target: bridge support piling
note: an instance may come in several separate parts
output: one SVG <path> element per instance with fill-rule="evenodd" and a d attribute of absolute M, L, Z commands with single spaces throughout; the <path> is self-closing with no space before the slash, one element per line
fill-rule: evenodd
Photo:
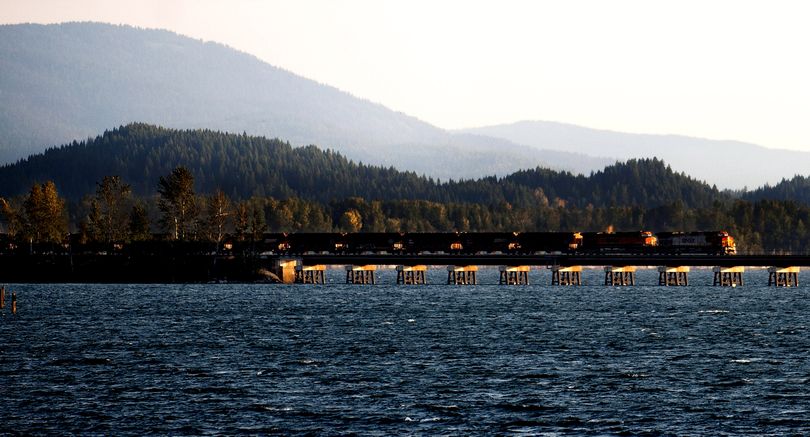
<path fill-rule="evenodd" d="M 581 278 L 582 266 L 568 266 L 568 267 L 552 266 L 552 276 L 551 285 L 564 286 L 576 285 L 577 286 L 581 285 Z"/>
<path fill-rule="evenodd" d="M 447 283 L 450 285 L 477 285 L 477 274 L 478 266 L 448 266 L 448 276 Z"/>
<path fill-rule="evenodd" d="M 635 285 L 635 277 L 636 267 L 632 266 L 627 266 L 619 267 L 613 266 L 611 267 L 605 267 L 605 285 L 614 286 L 631 286 Z"/>
<path fill-rule="evenodd" d="M 296 278 L 296 269 L 298 265 L 298 260 L 292 259 L 279 259 L 275 266 L 275 273 L 279 281 L 285 284 L 291 284 L 295 282 Z"/>
<path fill-rule="evenodd" d="M 504 285 L 529 285 L 529 276 L 530 266 L 499 266 L 500 274 L 499 284 Z"/>
<path fill-rule="evenodd" d="M 396 267 L 397 273 L 397 284 L 410 285 L 423 285 L 427 284 L 426 277 L 427 266 L 424 265 L 408 266 L 401 265 Z"/>
<path fill-rule="evenodd" d="M 296 273 L 295 282 L 303 284 L 325 284 L 325 265 L 315 265 L 313 266 L 296 266 Z"/>
<path fill-rule="evenodd" d="M 741 265 L 736 267 L 716 267 L 713 269 L 714 275 L 713 286 L 727 286 L 732 287 L 741 286 L 744 284 L 743 275 L 745 268 Z"/>
<path fill-rule="evenodd" d="M 346 266 L 346 283 L 349 284 L 371 285 L 376 284 L 376 279 L 375 275 L 376 269 L 376 265 L 366 265 L 362 266 Z"/>
<path fill-rule="evenodd" d="M 659 285 L 664 286 L 688 286 L 688 274 L 690 270 L 690 267 L 686 266 L 675 267 L 662 266 L 658 267 L 659 277 Z"/>
<path fill-rule="evenodd" d="M 800 269 L 799 267 L 771 267 L 768 269 L 769 275 L 768 285 L 778 287 L 798 287 L 799 283 L 798 280 L 798 276 Z"/>

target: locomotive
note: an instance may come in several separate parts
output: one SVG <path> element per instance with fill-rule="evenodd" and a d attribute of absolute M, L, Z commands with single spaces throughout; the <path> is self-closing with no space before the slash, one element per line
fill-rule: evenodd
<path fill-rule="evenodd" d="M 658 245 L 663 253 L 682 254 L 708 254 L 731 255 L 736 254 L 736 244 L 733 238 L 725 231 L 712 231 L 710 232 L 661 232 L 656 234 L 658 239 Z"/>
<path fill-rule="evenodd" d="M 685 254 L 730 255 L 736 254 L 736 246 L 733 238 L 726 231 L 684 232 L 664 232 L 639 231 L 635 232 L 467 232 L 407 233 L 265 233 L 262 250 L 270 253 L 291 255 L 310 253 L 355 254 L 507 254 L 523 255 L 557 253 L 566 254 Z"/>

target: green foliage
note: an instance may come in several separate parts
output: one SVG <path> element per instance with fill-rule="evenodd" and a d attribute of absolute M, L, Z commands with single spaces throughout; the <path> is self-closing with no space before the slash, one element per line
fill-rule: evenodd
<path fill-rule="evenodd" d="M 93 189 L 97 181 L 110 174 L 117 174 L 132 184 L 132 190 L 139 195 L 154 194 L 154 180 L 180 166 L 187 168 L 196 178 L 196 188 L 204 194 L 220 190 L 237 201 L 255 196 L 282 199 L 296 197 L 325 204 L 335 200 L 353 197 L 384 200 L 424 200 L 442 203 L 471 203 L 489 205 L 507 203 L 520 208 L 551 204 L 572 207 L 634 205 L 654 208 L 679 198 L 688 207 L 704 207 L 729 198 L 715 189 L 673 171 L 658 160 L 635 160 L 616 164 L 588 177 L 538 168 L 519 172 L 503 178 L 490 177 L 477 180 L 439 182 L 407 172 L 355 163 L 334 152 L 320 150 L 314 146 L 295 148 L 281 141 L 205 130 L 172 130 L 144 124 L 129 124 L 84 142 L 66 145 L 0 168 L 0 196 L 20 195 L 36 181 L 52 178 L 69 199 L 77 200 Z"/>
<path fill-rule="evenodd" d="M 85 142 L 68 145 L 0 169 L 0 194 L 6 196 L 0 205 L 6 232 L 52 239 L 64 231 L 64 213 L 54 213 L 46 218 L 35 205 L 51 204 L 53 212 L 63 208 L 53 183 L 39 184 L 37 180 L 53 179 L 77 200 L 95 189 L 94 201 L 86 212 L 72 211 L 71 217 L 85 218 L 104 229 L 105 217 L 119 217 L 118 224 L 96 232 L 107 240 L 118 234 L 127 221 L 131 239 L 148 239 L 150 218 L 160 211 L 163 227 L 178 239 L 196 239 L 199 231 L 209 241 L 221 241 L 227 231 L 242 240 L 258 240 L 263 232 L 306 232 L 555 231 L 648 230 L 657 231 L 725 229 L 737 238 L 741 252 L 807 252 L 810 248 L 810 205 L 788 200 L 741 200 L 675 172 L 658 159 L 633 160 L 616 164 L 586 177 L 537 168 L 506 177 L 442 183 L 410 173 L 353 163 L 338 154 L 313 147 L 294 148 L 282 141 L 202 130 L 173 130 L 133 123 Z M 120 214 L 131 200 L 123 180 L 132 182 L 132 191 L 139 195 L 125 220 Z M 154 193 L 156 179 L 159 193 L 155 208 Z M 124 175 L 120 178 L 107 177 L 107 172 Z M 198 197 L 194 188 L 211 195 Z M 14 198 L 25 193 L 25 202 Z M 52 221 L 54 232 L 46 229 Z"/>
<path fill-rule="evenodd" d="M 773 186 L 768 185 L 749 192 L 745 192 L 742 197 L 747 200 L 755 201 L 762 200 L 786 200 L 799 202 L 810 206 L 810 178 L 798 175 L 790 179 L 784 179 L 779 183 Z"/>
<path fill-rule="evenodd" d="M 129 228 L 130 238 L 134 241 L 143 241 L 151 238 L 150 226 L 150 222 L 146 208 L 142 202 L 136 202 L 131 209 L 129 217 Z"/>

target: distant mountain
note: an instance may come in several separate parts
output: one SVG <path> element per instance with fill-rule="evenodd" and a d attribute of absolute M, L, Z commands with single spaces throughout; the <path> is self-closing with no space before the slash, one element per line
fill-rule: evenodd
<path fill-rule="evenodd" d="M 110 127 L 141 121 L 175 128 L 210 129 L 280 138 L 295 146 L 316 145 L 337 151 L 355 161 L 413 171 L 443 180 L 473 179 L 488 175 L 502 176 L 524 169 L 542 167 L 587 174 L 620 160 L 659 157 L 676 169 L 724 188 L 755 187 L 797 174 L 810 174 L 809 153 L 769 149 L 735 141 L 716 141 L 679 136 L 627 134 L 548 122 L 526 122 L 451 132 L 436 127 L 415 118 L 293 74 L 220 44 L 200 41 L 165 31 L 95 23 L 71 23 L 54 25 L 0 25 L 0 163 L 10 162 L 75 139 L 93 137 Z"/>
<path fill-rule="evenodd" d="M 468 135 L 455 135 L 409 116 L 293 74 L 220 44 L 200 41 L 165 31 L 92 23 L 71 23 L 54 25 L 0 25 L 0 163 L 10 162 L 75 139 L 93 137 L 110 127 L 139 121 L 178 128 L 204 128 L 281 138 L 297 146 L 313 144 L 338 151 L 358 161 L 395 167 L 446 179 L 472 178 L 484 175 L 504 175 L 518 169 L 545 166 L 585 173 L 613 162 L 564 152 L 542 151 L 505 140 Z"/>
<path fill-rule="evenodd" d="M 757 187 L 766 183 L 775 183 L 787 176 L 798 174 L 810 175 L 810 153 L 793 151 L 770 149 L 752 144 L 734 141 L 720 141 L 674 135 L 633 134 L 586 128 L 568 124 L 540 121 L 523 121 L 517 123 L 469 129 L 460 132 L 483 135 L 505 139 L 514 143 L 539 149 L 561 150 L 588 155 L 608 157 L 623 161 L 629 159 L 655 156 L 665 161 L 678 171 L 684 171 L 696 178 L 724 188 L 739 189 L 745 187 Z"/>
<path fill-rule="evenodd" d="M 71 143 L 0 168 L 0 196 L 11 197 L 26 193 L 34 182 L 53 180 L 61 194 L 74 201 L 95 191 L 96 185 L 104 176 L 117 175 L 130 184 L 137 195 L 155 194 L 158 179 L 179 164 L 189 168 L 195 176 L 197 191 L 211 194 L 216 188 L 237 199 L 256 195 L 280 198 L 295 197 L 326 203 L 355 196 L 371 200 L 427 200 L 445 203 L 472 203 L 486 205 L 511 205 L 533 209 L 540 205 L 583 207 L 637 206 L 650 208 L 672 204 L 676 198 L 686 207 L 707 207 L 717 200 L 725 198 L 723 194 L 682 174 L 675 173 L 659 160 L 642 160 L 613 165 L 588 177 L 544 169 L 525 170 L 503 178 L 490 177 L 474 180 L 441 183 L 429 178 L 389 168 L 357 164 L 336 153 L 312 147 L 295 148 L 281 141 L 239 134 L 230 134 L 206 130 L 174 130 L 143 124 L 130 124 L 107 132 L 91 140 Z"/>

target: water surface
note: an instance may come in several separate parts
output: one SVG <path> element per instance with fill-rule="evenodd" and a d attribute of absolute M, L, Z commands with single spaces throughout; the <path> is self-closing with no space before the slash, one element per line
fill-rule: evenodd
<path fill-rule="evenodd" d="M 19 314 L 0 313 L 0 434 L 102 434 L 106 435 L 179 434 L 521 434 L 725 434 L 778 435 L 810 433 L 810 309 L 808 288 L 767 289 L 767 272 L 746 272 L 747 285 L 731 289 L 698 285 L 682 288 L 646 285 L 624 288 L 597 286 L 554 288 L 543 285 L 512 287 L 495 285 L 498 272 L 484 271 L 479 286 L 394 286 L 395 272 L 382 272 L 378 286 L 342 285 L 342 272 L 334 271 L 327 286 L 217 284 L 203 285 L 10 285 L 18 294 Z M 710 284 L 711 272 L 692 272 L 692 284 Z M 641 272 L 638 283 L 656 284 L 657 272 Z M 586 272 L 586 283 L 595 284 L 602 280 L 600 272 Z M 432 283 L 442 282 L 447 272 L 431 271 Z"/>

